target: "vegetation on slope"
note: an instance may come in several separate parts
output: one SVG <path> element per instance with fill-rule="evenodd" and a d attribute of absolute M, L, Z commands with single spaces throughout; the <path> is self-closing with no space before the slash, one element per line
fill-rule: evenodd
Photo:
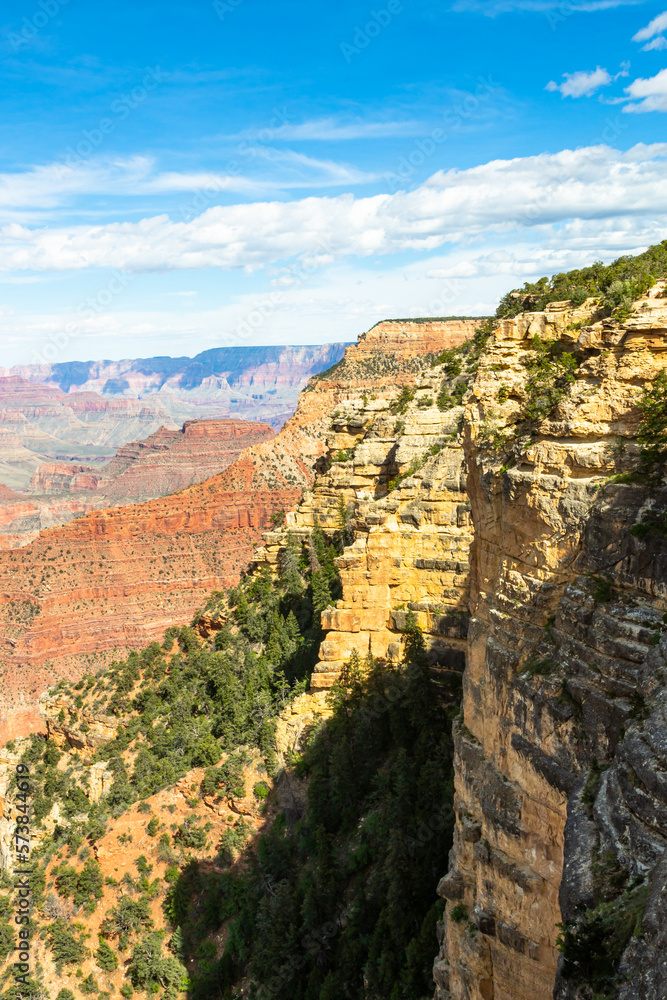
<path fill-rule="evenodd" d="M 389 671 L 353 656 L 346 680 L 334 691 L 335 714 L 313 737 L 295 769 L 309 781 L 306 809 L 282 813 L 270 831 L 249 848 L 234 871 L 212 874 L 205 864 L 189 864 L 172 890 L 170 915 L 184 955 L 202 955 L 201 942 L 229 924 L 225 950 L 219 960 L 200 961 L 190 992 L 194 1000 L 231 996 L 244 983 L 255 1000 L 335 1000 L 345 997 L 367 1000 L 418 1000 L 432 996 L 431 970 L 437 921 L 444 907 L 434 891 L 449 848 L 454 818 L 451 729 L 447 715 L 434 699 L 421 635 L 412 615 L 406 628 L 404 666 Z"/>
<path fill-rule="evenodd" d="M 405 664 L 390 670 L 352 658 L 347 679 L 333 691 L 334 717 L 313 734 L 301 758 L 295 758 L 270 792 L 277 767 L 274 738 L 276 718 L 290 698 L 303 691 L 322 639 L 318 613 L 341 594 L 334 559 L 349 539 L 348 513 L 341 504 L 339 533 L 329 540 L 317 525 L 306 544 L 289 535 L 277 579 L 256 571 L 226 593 L 214 593 L 204 611 L 208 625 L 219 627 L 211 641 L 201 642 L 193 628 L 169 629 L 162 644 L 154 643 L 102 673 L 56 689 L 64 704 L 59 724 L 84 736 L 93 719 L 117 720 L 116 732 L 87 760 L 36 735 L 22 742 L 22 758 L 30 767 L 36 829 L 54 830 L 35 851 L 33 933 L 47 950 L 65 991 L 60 1000 L 92 996 L 103 1000 L 136 992 L 173 999 L 185 991 L 191 998 L 246 996 L 264 1000 L 345 998 L 420 1000 L 430 994 L 436 922 L 442 910 L 434 890 L 452 839 L 452 753 L 449 718 L 434 700 L 420 632 L 412 619 L 407 625 Z M 259 838 L 248 840 L 254 828 L 241 817 L 216 843 L 203 801 L 247 794 L 244 772 L 253 753 L 263 760 L 267 780 L 255 781 L 254 794 L 267 825 Z M 112 828 L 131 861 L 122 877 L 98 861 L 99 846 Z M 110 788 L 97 803 L 90 799 L 90 765 L 104 762 L 114 777 Z M 174 817 L 172 789 L 199 774 L 189 793 L 190 815 Z M 307 803 L 284 808 L 280 781 L 308 785 Z M 8 957 L 14 944 L 13 928 L 3 920 L 0 924 L 0 959 Z M 4 1000 L 18 1000 L 9 961 L 0 976 Z M 141 825 L 135 848 L 124 824 L 131 814 Z M 55 1000 L 38 983 L 45 969 L 37 967 L 34 998 Z"/>

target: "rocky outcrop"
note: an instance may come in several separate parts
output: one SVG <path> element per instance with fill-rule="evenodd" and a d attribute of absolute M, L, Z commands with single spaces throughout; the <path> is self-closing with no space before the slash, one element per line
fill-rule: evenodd
<path fill-rule="evenodd" d="M 443 669 L 463 670 L 467 616 L 468 584 L 468 552 L 471 540 L 470 512 L 465 493 L 464 457 L 458 432 L 464 411 L 455 405 L 442 413 L 436 402 L 444 377 L 438 367 L 417 376 L 414 398 L 399 417 L 392 409 L 392 399 L 354 399 L 337 407 L 326 443 L 334 461 L 329 472 L 321 476 L 295 512 L 288 514 L 286 530 L 265 534 L 265 546 L 256 556 L 268 566 L 275 568 L 288 531 L 306 539 L 316 522 L 332 533 L 339 527 L 340 500 L 347 509 L 355 539 L 338 561 L 343 587 L 343 599 L 323 614 L 322 623 L 327 633 L 311 683 L 312 690 L 327 689 L 339 676 L 353 649 L 388 661 L 400 657 L 400 637 L 407 612 L 412 609 L 427 638 L 433 661 Z"/>

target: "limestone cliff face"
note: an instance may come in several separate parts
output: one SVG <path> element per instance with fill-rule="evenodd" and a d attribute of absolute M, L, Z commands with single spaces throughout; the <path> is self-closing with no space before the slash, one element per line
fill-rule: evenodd
<path fill-rule="evenodd" d="M 665 845 L 664 702 L 663 614 L 667 608 L 663 538 L 629 534 L 647 506 L 665 501 L 643 487 L 604 481 L 634 462 L 640 389 L 666 364 L 667 305 L 658 286 L 623 325 L 609 321 L 586 325 L 585 309 L 575 316 L 565 305 L 502 323 L 483 360 L 466 409 L 465 444 L 474 535 L 471 557 L 471 614 L 462 719 L 457 732 L 456 791 L 457 829 L 449 870 L 438 890 L 449 902 L 435 975 L 439 1000 L 516 1000 L 557 997 L 588 996 L 571 970 L 561 966 L 556 941 L 560 921 L 573 921 L 611 894 L 600 885 L 600 871 L 610 864 L 622 886 L 647 878 L 650 891 L 642 938 L 634 938 L 621 965 L 625 980 L 620 997 L 664 997 L 666 981 L 658 956 L 664 944 Z M 553 413 L 519 442 L 513 439 L 525 402 L 526 367 L 535 334 L 581 350 L 575 381 Z M 646 979 L 638 993 L 637 975 Z"/>

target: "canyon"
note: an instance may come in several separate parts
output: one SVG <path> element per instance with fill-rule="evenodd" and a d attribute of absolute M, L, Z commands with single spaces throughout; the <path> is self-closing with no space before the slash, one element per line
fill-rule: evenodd
<path fill-rule="evenodd" d="M 287 530 L 306 539 L 315 522 L 334 530 L 341 497 L 348 506 L 354 539 L 339 559 L 343 598 L 323 614 L 324 637 L 308 694 L 295 701 L 279 730 L 281 742 L 297 750 L 304 730 L 330 712 L 326 695 L 355 651 L 396 662 L 408 610 L 415 615 L 424 633 L 437 685 L 459 671 L 463 682 L 462 714 L 455 723 L 456 823 L 453 849 L 437 891 L 447 903 L 434 970 L 437 1000 L 568 1000 L 588 996 L 591 978 L 618 975 L 618 998 L 661 998 L 667 991 L 663 962 L 667 796 L 664 781 L 667 592 L 664 574 L 664 488 L 632 479 L 638 457 L 639 397 L 666 365 L 667 306 L 664 281 L 658 281 L 622 321 L 597 317 L 598 303 L 553 302 L 542 311 L 501 320 L 482 352 L 463 405 L 439 413 L 434 403 L 444 370 L 422 371 L 399 421 L 382 400 L 356 399 L 336 408 L 329 427 L 328 450 L 339 458 L 288 518 Z M 529 425 L 525 414 L 533 393 L 550 391 L 537 383 L 527 390 L 530 368 L 543 349 L 556 359 L 567 350 L 577 359 L 570 385 Z M 266 534 L 259 564 L 275 571 L 286 544 L 286 530 Z M 613 945 L 611 929 L 629 920 L 640 929 Z"/>
<path fill-rule="evenodd" d="M 26 490 L 36 469 L 42 462 L 63 460 L 78 463 L 103 463 L 110 460 L 118 447 L 133 439 L 146 437 L 163 426 L 175 428 L 175 424 L 165 408 L 135 399 L 106 399 L 93 392 L 79 392 L 68 395 L 57 386 L 34 383 L 18 375 L 7 374 L 0 377 L 0 482 L 12 489 Z"/>
<path fill-rule="evenodd" d="M 193 419 L 231 419 L 261 421 L 278 430 L 295 409 L 299 393 L 310 377 L 340 360 L 345 344 L 297 347 L 246 347 L 213 349 L 191 358 L 164 357 L 113 362 L 67 362 L 0 368 L 0 482 L 14 490 L 30 491 L 30 478 L 41 463 L 57 461 L 98 466 L 111 460 L 119 447 L 157 432 L 161 427 L 172 430 Z"/>
<path fill-rule="evenodd" d="M 667 991 L 664 967 L 667 828 L 667 720 L 667 599 L 665 563 L 667 495 L 662 479 L 636 473 L 642 454 L 642 401 L 667 368 L 667 286 L 659 279 L 620 316 L 603 312 L 598 299 L 556 302 L 491 323 L 385 321 L 363 335 L 331 369 L 310 379 L 294 414 L 276 437 L 251 446 L 219 475 L 160 500 L 90 513 L 63 527 L 43 532 L 21 552 L 0 553 L 0 616 L 5 644 L 1 695 L 4 712 L 21 704 L 32 729 L 39 692 L 62 676 L 79 676 L 161 635 L 167 626 L 191 621 L 206 639 L 222 626 L 200 611 L 208 592 L 234 584 L 245 569 L 277 575 L 293 540 L 308 542 L 317 527 L 347 543 L 337 561 L 343 596 L 322 612 L 323 637 L 307 691 L 288 704 L 277 723 L 276 745 L 283 767 L 298 757 L 312 729 L 332 715 L 331 698 L 355 653 L 389 665 L 401 662 L 406 624 L 414 620 L 423 634 L 433 693 L 445 712 L 461 709 L 454 719 L 455 825 L 451 856 L 442 858 L 437 892 L 445 907 L 433 945 L 436 1000 L 579 1000 L 596 995 L 662 1000 Z M 110 721 L 89 712 L 84 730 L 75 709 L 56 694 L 41 700 L 50 730 L 91 749 Z M 450 803 L 433 800 L 433 816 L 440 817 Z M 63 705 L 75 720 L 62 727 Z"/>
<path fill-rule="evenodd" d="M 180 430 L 167 430 L 164 426 L 144 440 L 123 444 L 111 461 L 101 468 L 61 462 L 43 462 L 33 473 L 27 493 L 19 496 L 8 490 L 0 494 L 0 548 L 22 548 L 38 537 L 40 531 L 70 522 L 90 510 L 143 502 L 173 493 L 212 477 L 232 463 L 241 452 L 252 445 L 274 437 L 273 429 L 266 424 L 222 419 L 187 421 Z"/>
<path fill-rule="evenodd" d="M 78 676 L 112 661 L 129 648 L 139 648 L 161 635 L 167 627 L 189 621 L 211 591 L 232 585 L 253 559 L 253 548 L 274 514 L 292 508 L 313 480 L 327 452 L 326 438 L 332 408 L 345 399 L 367 392 L 387 396 L 401 383 L 411 383 L 427 355 L 462 343 L 478 324 L 476 320 L 432 324 L 401 321 L 380 323 L 347 350 L 331 369 L 315 376 L 300 396 L 297 410 L 277 436 L 244 449 L 223 472 L 170 496 L 91 511 L 62 526 L 41 530 L 35 539 L 20 549 L 0 551 L 0 618 L 1 640 L 0 712 L 14 733 L 20 732 L 20 718 L 30 730 L 39 726 L 35 712 L 38 695 L 61 676 Z M 160 472 L 163 455 L 173 455 L 145 445 L 139 449 L 144 460 L 132 464 L 132 447 L 116 460 L 120 475 L 140 486 Z M 92 486 L 89 472 L 60 469 L 60 480 L 50 466 L 51 485 L 64 490 L 81 476 Z M 209 440 L 197 429 L 207 425 L 192 424 L 190 431 L 208 448 Z M 178 435 L 158 433 L 152 442 L 181 440 Z M 189 455 L 188 433 L 182 435 L 184 454 Z M 399 346 L 389 355 L 386 350 L 388 341 Z M 65 492 L 60 497 L 67 503 L 75 496 Z"/>

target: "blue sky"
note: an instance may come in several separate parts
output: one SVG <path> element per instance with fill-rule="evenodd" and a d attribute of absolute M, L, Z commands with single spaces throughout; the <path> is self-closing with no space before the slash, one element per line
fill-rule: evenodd
<path fill-rule="evenodd" d="M 0 365 L 196 352 L 223 344 L 319 342 L 350 339 L 383 317 L 490 312 L 503 292 L 529 278 L 639 249 L 667 236 L 667 17 L 661 4 L 607 0 L 380 0 L 376 3 L 237 0 L 95 4 L 81 0 L 23 0 L 3 5 L 0 158 Z"/>

